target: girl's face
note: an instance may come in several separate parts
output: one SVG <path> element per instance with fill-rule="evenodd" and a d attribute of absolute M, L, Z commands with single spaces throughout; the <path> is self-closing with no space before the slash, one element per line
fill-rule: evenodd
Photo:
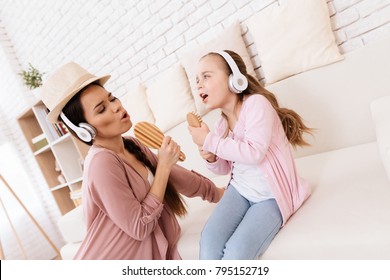
<path fill-rule="evenodd" d="M 198 93 L 202 101 L 205 105 L 207 109 L 212 109 L 219 108 L 223 109 L 226 108 L 236 100 L 237 96 L 230 91 L 228 85 L 228 80 L 229 74 L 226 64 L 223 59 L 223 58 L 217 55 L 208 55 L 203 57 L 198 64 L 196 82 L 197 80 L 197 85 Z"/>
<path fill-rule="evenodd" d="M 87 122 L 94 127 L 97 131 L 96 139 L 101 138 L 112 138 L 122 134 L 131 128 L 132 124 L 130 117 L 122 106 L 120 100 L 115 97 L 105 89 L 103 87 L 96 85 L 89 85 L 81 94 L 80 101 L 84 111 L 84 115 Z"/>

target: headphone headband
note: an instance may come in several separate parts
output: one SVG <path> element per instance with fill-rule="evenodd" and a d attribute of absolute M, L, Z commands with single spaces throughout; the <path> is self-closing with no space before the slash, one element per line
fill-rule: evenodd
<path fill-rule="evenodd" d="M 239 70 L 237 65 L 233 59 L 227 52 L 223 51 L 216 52 L 223 57 L 228 64 L 230 68 L 232 71 L 233 75 L 239 74 L 243 75 L 242 74 Z"/>

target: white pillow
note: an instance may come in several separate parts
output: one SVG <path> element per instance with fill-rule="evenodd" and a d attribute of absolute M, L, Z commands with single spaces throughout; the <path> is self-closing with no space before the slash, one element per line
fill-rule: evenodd
<path fill-rule="evenodd" d="M 196 76 L 197 66 L 200 58 L 210 52 L 225 50 L 231 50 L 239 54 L 243 59 L 246 65 L 248 73 L 256 77 L 250 57 L 241 34 L 241 27 L 238 21 L 219 34 L 212 40 L 203 45 L 199 45 L 186 52 L 186 54 L 181 57 L 181 63 L 184 67 L 191 86 L 192 93 L 194 97 L 196 108 L 199 114 L 203 115 L 208 112 L 197 93 L 196 82 Z"/>
<path fill-rule="evenodd" d="M 133 124 L 133 128 L 136 123 L 142 121 L 146 121 L 151 123 L 155 123 L 155 119 L 149 106 L 146 96 L 146 92 L 145 88 L 142 84 L 138 84 L 133 88 L 128 91 L 125 95 L 119 98 L 121 101 L 123 106 L 127 111 Z M 132 130 L 130 130 L 123 135 L 133 135 Z"/>
<path fill-rule="evenodd" d="M 253 38 L 258 52 L 267 85 L 301 72 L 314 68 L 329 64 L 343 59 L 335 42 L 335 38 L 331 28 L 328 8 L 325 0 L 289 0 L 284 2 L 279 6 L 272 6 L 260 12 L 248 19 L 247 24 L 249 31 Z"/>
<path fill-rule="evenodd" d="M 150 106 L 156 121 L 155 123 L 163 132 L 186 120 L 186 114 L 196 110 L 193 98 L 190 91 L 190 86 L 183 67 L 178 63 L 158 76 L 155 82 L 146 89 L 148 102 Z"/>
<path fill-rule="evenodd" d="M 390 181 L 390 125 L 389 127 L 390 121 L 390 95 L 374 100 L 371 104 L 371 109 L 372 117 L 374 121 L 376 132 L 377 141 L 383 164 Z"/>

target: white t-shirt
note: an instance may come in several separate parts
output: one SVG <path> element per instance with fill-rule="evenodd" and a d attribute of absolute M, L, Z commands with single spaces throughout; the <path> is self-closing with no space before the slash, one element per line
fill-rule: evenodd
<path fill-rule="evenodd" d="M 154 176 L 150 169 L 148 167 L 147 169 L 148 173 L 148 177 L 147 178 L 149 182 L 149 183 L 151 186 L 154 180 Z"/>
<path fill-rule="evenodd" d="M 273 198 L 274 197 L 267 181 L 257 166 L 253 165 L 248 165 L 235 162 L 233 163 L 232 178 L 230 183 L 241 195 L 247 199 L 252 202 L 258 202 Z"/>

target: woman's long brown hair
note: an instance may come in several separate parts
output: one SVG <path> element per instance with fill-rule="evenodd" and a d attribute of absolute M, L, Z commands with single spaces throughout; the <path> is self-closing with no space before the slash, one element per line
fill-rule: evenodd
<path fill-rule="evenodd" d="M 225 50 L 232 58 L 237 65 L 240 71 L 248 80 L 248 87 L 242 92 L 238 94 L 239 102 L 243 102 L 244 96 L 254 94 L 260 94 L 266 97 L 276 111 L 280 119 L 286 135 L 289 142 L 294 146 L 301 146 L 310 145 L 303 138 L 303 133 L 307 133 L 311 134 L 312 129 L 306 126 L 303 121 L 301 117 L 294 111 L 290 109 L 286 108 L 280 108 L 276 96 L 271 92 L 264 88 L 258 80 L 258 79 L 247 73 L 246 65 L 242 59 L 238 54 L 234 52 L 229 50 Z M 205 56 L 214 55 L 219 57 L 224 63 L 226 72 L 230 75 L 232 72 L 229 66 L 225 60 L 217 53 L 212 52 Z"/>
<path fill-rule="evenodd" d="M 84 116 L 84 111 L 80 101 L 80 96 L 84 89 L 77 93 L 67 104 L 62 111 L 72 123 L 77 125 L 82 122 L 88 123 L 87 122 Z M 173 186 L 168 182 L 164 197 L 164 201 L 168 206 L 176 215 L 181 216 L 186 215 L 187 211 L 181 196 Z M 154 175 L 156 171 L 156 167 L 152 165 L 152 164 L 147 157 L 140 147 L 131 139 L 123 138 L 125 148 L 132 154 L 141 162 L 150 169 Z M 76 137 L 79 138 L 73 131 L 73 130 L 68 127 L 69 131 Z M 92 141 L 87 143 L 90 147 L 93 143 Z M 98 83 L 94 83 L 95 85 L 99 85 Z"/>

